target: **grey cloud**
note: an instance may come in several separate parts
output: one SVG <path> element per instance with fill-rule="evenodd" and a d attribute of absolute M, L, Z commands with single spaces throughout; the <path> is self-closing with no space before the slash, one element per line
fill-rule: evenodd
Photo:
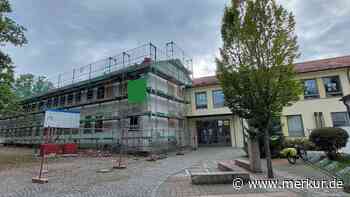
<path fill-rule="evenodd" d="M 76 1 L 66 0 L 56 1 L 34 0 L 12 0 L 14 11 L 13 17 L 21 24 L 28 28 L 27 36 L 30 44 L 23 48 L 16 48 L 9 47 L 7 51 L 11 54 L 17 66 L 17 71 L 21 73 L 29 72 L 51 76 L 78 66 L 109 56 L 150 41 L 160 45 L 170 40 L 176 41 L 190 55 L 194 58 L 196 76 L 213 74 L 215 68 L 214 59 L 221 44 L 220 31 L 221 18 L 223 13 L 223 9 L 228 0 L 179 0 L 175 1 L 155 0 L 148 0 L 144 1 L 136 0 L 121 1 L 117 0 L 86 0 Z M 297 22 L 297 32 L 302 54 L 300 60 L 306 60 L 316 58 L 338 55 L 350 54 L 350 45 L 347 38 L 350 33 L 347 27 L 349 23 L 350 3 L 346 0 L 334 0 L 331 5 L 328 0 L 310 0 L 306 1 L 298 0 L 290 1 L 278 0 L 295 13 Z"/>

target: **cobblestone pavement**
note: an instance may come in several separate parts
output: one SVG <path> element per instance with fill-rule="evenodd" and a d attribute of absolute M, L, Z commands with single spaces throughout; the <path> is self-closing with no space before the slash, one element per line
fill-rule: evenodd
<path fill-rule="evenodd" d="M 105 197 L 109 196 L 132 197 L 144 197 L 155 196 L 157 193 L 158 186 L 162 184 L 168 177 L 198 163 L 205 163 L 210 160 L 233 159 L 242 155 L 242 151 L 240 150 L 227 147 L 219 148 L 202 148 L 197 151 L 187 153 L 183 156 L 177 156 L 173 155 L 165 159 L 154 162 L 148 162 L 143 159 L 135 160 L 129 157 L 129 164 L 127 169 L 123 170 L 114 170 L 108 173 L 96 173 L 97 170 L 113 167 L 110 159 L 92 158 L 66 158 L 50 162 L 48 175 L 49 183 L 41 185 L 31 183 L 31 178 L 37 174 L 39 166 L 32 168 L 18 168 L 4 171 L 0 171 L 0 197 L 58 197 L 73 196 L 80 197 L 96 196 Z"/>
<path fill-rule="evenodd" d="M 190 179 L 188 172 L 195 171 L 210 171 L 216 168 L 217 162 L 213 160 L 211 161 L 203 161 L 194 165 L 190 168 L 186 169 L 181 172 L 169 177 L 159 188 L 157 192 L 158 197 L 202 196 L 219 197 L 223 196 L 226 197 L 239 197 L 262 196 L 297 197 L 350 197 L 350 195 L 342 192 L 341 190 L 329 189 L 311 189 L 307 190 L 305 189 L 301 190 L 283 189 L 252 189 L 247 185 L 243 186 L 240 190 L 234 190 L 232 185 L 219 185 L 192 185 Z M 332 180 L 332 179 L 318 170 L 308 165 L 299 162 L 297 165 L 291 165 L 284 159 L 280 160 L 275 160 L 273 164 L 276 179 L 281 180 L 289 179 L 298 180 L 306 179 L 307 178 L 315 180 Z M 266 179 L 266 175 L 264 174 L 251 174 L 251 178 L 254 180 L 262 179 Z M 238 169 L 236 170 L 245 171 L 242 169 Z"/>

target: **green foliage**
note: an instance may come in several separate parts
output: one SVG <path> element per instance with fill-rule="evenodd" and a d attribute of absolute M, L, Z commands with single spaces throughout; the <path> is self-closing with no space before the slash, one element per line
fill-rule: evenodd
<path fill-rule="evenodd" d="M 348 141 L 349 137 L 348 133 L 344 130 L 345 129 L 340 128 L 324 127 L 326 128 L 322 128 L 314 129 L 311 133 L 309 137 L 310 141 L 311 141 L 321 150 L 325 151 L 329 159 L 335 159 L 337 155 L 337 151 L 342 148 L 345 147 Z"/>
<path fill-rule="evenodd" d="M 221 32 L 224 45 L 220 50 L 222 57 L 217 59 L 217 74 L 225 95 L 226 105 L 230 108 L 232 112 L 247 120 L 249 126 L 248 131 L 251 138 L 255 138 L 265 130 L 271 127 L 272 117 L 279 116 L 283 107 L 289 105 L 293 102 L 298 100 L 299 96 L 302 92 L 302 88 L 299 82 L 296 78 L 293 63 L 298 54 L 297 38 L 294 33 L 295 29 L 295 24 L 293 14 L 289 13 L 282 7 L 277 5 L 274 0 L 262 0 L 256 1 L 250 0 L 246 0 L 241 10 L 236 2 L 232 0 L 232 5 L 225 8 Z"/>
<path fill-rule="evenodd" d="M 49 89 L 53 88 L 53 84 L 49 81 L 43 76 L 36 77 L 32 74 L 21 74 L 15 81 L 13 88 L 15 92 L 15 93 L 20 99 L 24 99 L 29 98 L 35 95 L 44 93 L 48 91 Z"/>
<path fill-rule="evenodd" d="M 294 139 L 285 139 L 283 143 L 283 148 L 288 148 L 297 147 L 295 146 L 299 145 L 303 147 L 305 148 L 303 149 L 310 150 L 317 150 L 317 148 L 315 144 L 308 139 L 306 138 L 296 138 Z"/>
<path fill-rule="evenodd" d="M 0 49 L 0 117 L 6 113 L 11 113 L 18 110 L 17 101 L 11 89 L 12 84 L 14 81 L 14 73 L 13 69 L 14 69 L 13 63 L 10 57 Z M 0 46 L 5 46 L 9 44 L 16 46 L 21 46 L 27 43 L 27 41 L 24 35 L 25 28 L 23 26 L 16 24 L 10 17 L 6 16 L 13 11 L 8 0 L 0 0 Z"/>

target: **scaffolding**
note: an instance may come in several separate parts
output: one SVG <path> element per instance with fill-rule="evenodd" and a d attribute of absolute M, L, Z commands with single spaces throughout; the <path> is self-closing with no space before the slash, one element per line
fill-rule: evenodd
<path fill-rule="evenodd" d="M 100 148 L 107 145 L 119 150 L 138 152 L 157 152 L 166 151 L 187 145 L 187 127 L 185 119 L 186 107 L 188 103 L 185 98 L 185 87 L 191 86 L 192 60 L 185 57 L 185 52 L 173 42 L 168 42 L 162 50 L 150 42 L 134 49 L 125 51 L 115 56 L 106 58 L 87 65 L 74 69 L 70 72 L 60 74 L 49 81 L 56 82 L 51 90 L 44 94 L 23 101 L 27 113 L 16 117 L 10 117 L 0 121 L 0 125 L 4 125 L 0 130 L 0 135 L 4 136 L 8 143 L 23 144 L 40 144 L 43 139 L 43 112 L 47 109 L 56 108 L 68 110 L 79 110 L 81 114 L 81 126 L 79 130 L 59 129 L 55 130 L 53 136 L 57 143 L 76 142 L 82 147 Z M 127 86 L 128 82 L 145 78 L 147 97 L 143 103 L 129 103 L 128 98 L 128 91 Z M 77 102 L 78 94 L 81 101 Z"/>

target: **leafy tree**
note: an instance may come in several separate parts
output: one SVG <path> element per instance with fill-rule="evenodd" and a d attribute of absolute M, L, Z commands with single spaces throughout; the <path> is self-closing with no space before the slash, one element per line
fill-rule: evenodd
<path fill-rule="evenodd" d="M 14 68 L 13 63 L 10 57 L 0 49 L 0 116 L 8 112 L 13 112 L 18 110 L 17 100 L 11 88 L 11 86 L 14 81 Z M 27 41 L 24 35 L 24 31 L 26 30 L 23 26 L 16 24 L 12 19 L 7 16 L 12 10 L 10 4 L 8 0 L 0 0 L 0 46 L 5 46 L 9 44 L 16 46 L 21 46 L 27 43 Z"/>
<path fill-rule="evenodd" d="M 344 147 L 346 147 L 349 137 L 348 133 L 344 129 L 340 128 L 325 127 L 323 128 L 314 129 L 311 133 L 309 137 L 310 141 L 314 143 L 319 149 L 325 151 L 329 159 L 335 159 L 338 153 L 338 150 Z"/>
<path fill-rule="evenodd" d="M 14 87 L 13 87 L 16 94 L 19 98 L 23 99 L 31 97 L 35 95 L 44 93 L 46 92 L 53 87 L 53 84 L 46 79 L 46 77 L 42 76 L 36 77 L 32 74 L 22 74 L 15 80 Z"/>
<path fill-rule="evenodd" d="M 289 105 L 294 101 L 298 100 L 298 95 L 302 93 L 302 89 L 300 83 L 295 79 L 296 75 L 293 64 L 294 60 L 299 56 L 298 51 L 297 38 L 294 32 L 295 28 L 294 16 L 281 6 L 276 4 L 275 0 L 246 0 L 242 3 L 237 0 L 232 0 L 230 5 L 225 8 L 223 17 L 221 30 L 223 45 L 220 51 L 221 57 L 217 59 L 217 74 L 224 91 L 226 103 L 233 113 L 245 119 L 248 125 L 247 131 L 251 140 L 256 142 L 259 136 L 264 136 L 265 147 L 268 171 L 268 177 L 273 177 L 273 173 L 271 161 L 270 140 L 269 130 L 271 130 L 273 118 L 281 115 L 283 107 Z M 251 161 L 255 159 L 260 159 L 258 155 L 250 155 Z"/>

